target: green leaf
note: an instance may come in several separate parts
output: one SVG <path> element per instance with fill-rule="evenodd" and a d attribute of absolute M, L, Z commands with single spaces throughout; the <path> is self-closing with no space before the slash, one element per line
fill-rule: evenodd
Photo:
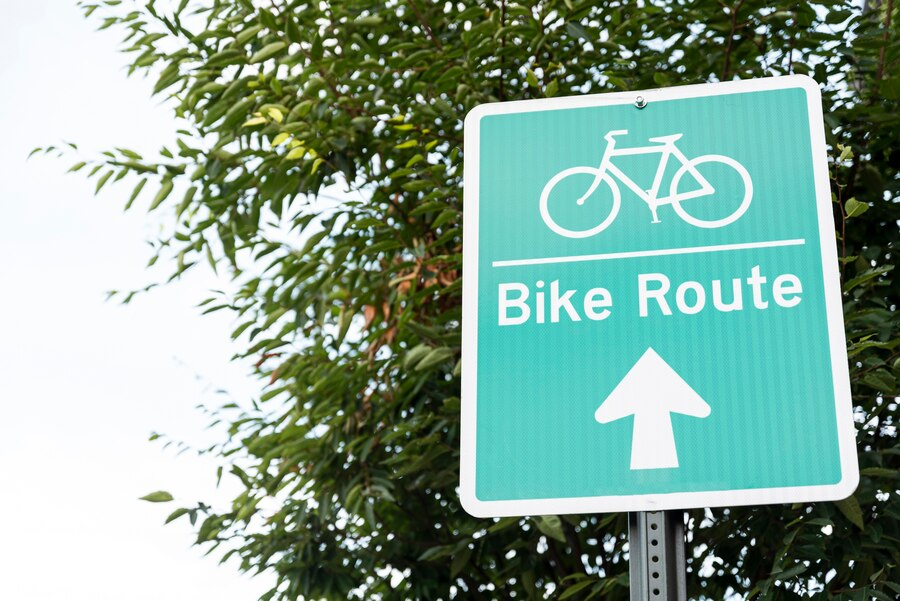
<path fill-rule="evenodd" d="M 259 18 L 260 22 L 266 27 L 271 30 L 277 29 L 278 23 L 274 13 L 270 11 L 265 8 L 259 8 L 258 10 Z"/>
<path fill-rule="evenodd" d="M 185 508 L 179 508 L 172 512 L 166 519 L 164 524 L 168 524 L 174 521 L 180 517 L 189 513 L 189 510 Z"/>
<path fill-rule="evenodd" d="M 802 563 L 798 563 L 785 570 L 771 576 L 772 580 L 778 580 L 785 581 L 807 571 L 808 567 Z"/>
<path fill-rule="evenodd" d="M 877 371 L 867 374 L 863 378 L 863 382 L 874 389 L 887 394 L 891 394 L 895 392 L 897 387 L 897 383 L 895 379 L 890 373 L 885 370 L 877 370 Z"/>
<path fill-rule="evenodd" d="M 472 554 L 472 550 L 467 546 L 453 556 L 451 564 L 451 578 L 455 578 L 463 569 L 467 565 Z"/>
<path fill-rule="evenodd" d="M 340 345 L 343 341 L 347 333 L 352 322 L 353 313 L 345 306 L 341 308 L 339 315 L 338 322 L 339 329 L 335 339 L 336 345 Z"/>
<path fill-rule="evenodd" d="M 456 210 L 450 209 L 445 209 L 438 215 L 432 223 L 431 226 L 432 229 L 436 229 L 454 219 L 458 218 L 459 214 Z"/>
<path fill-rule="evenodd" d="M 95 194 L 99 192 L 104 185 L 109 179 L 112 175 L 114 171 L 108 171 L 102 175 L 97 182 L 95 190 Z"/>
<path fill-rule="evenodd" d="M 401 168 L 389 174 L 390 179 L 398 179 L 403 178 L 415 173 L 415 170 L 407 168 Z"/>
<path fill-rule="evenodd" d="M 557 94 L 558 90 L 558 82 L 555 78 L 545 87 L 545 96 L 549 98 L 549 97 L 553 97 Z"/>
<path fill-rule="evenodd" d="M 373 27 L 378 25 L 382 23 L 381 17 L 377 16 L 367 16 L 356 19 L 353 23 L 354 26 L 363 27 Z"/>
<path fill-rule="evenodd" d="M 268 44 L 251 56 L 249 62 L 252 64 L 262 62 L 274 56 L 286 48 L 288 44 L 283 41 L 279 41 Z"/>
<path fill-rule="evenodd" d="M 271 119 L 277 123 L 282 123 L 284 119 L 284 115 L 283 115 L 282 111 L 275 107 L 270 107 L 265 111 Z"/>
<path fill-rule="evenodd" d="M 285 160 L 297 160 L 302 158 L 307 154 L 307 149 L 302 146 L 298 146 L 291 149 L 285 156 Z"/>
<path fill-rule="evenodd" d="M 570 22 L 566 24 L 566 29 L 569 34 L 573 37 L 583 39 L 590 42 L 590 36 L 582 25 L 576 22 Z"/>
<path fill-rule="evenodd" d="M 405 165 L 406 168 L 409 168 L 421 161 L 425 160 L 425 157 L 421 154 L 416 154 L 407 161 Z"/>
<path fill-rule="evenodd" d="M 286 132 L 282 132 L 275 136 L 272 140 L 270 144 L 271 147 L 275 147 L 285 142 L 291 138 L 291 134 Z"/>
<path fill-rule="evenodd" d="M 878 467 L 869 467 L 860 470 L 860 475 L 866 477 L 871 477 L 895 479 L 900 478 L 900 473 L 896 470 Z"/>
<path fill-rule="evenodd" d="M 147 182 L 147 178 L 143 178 L 137 183 L 132 192 L 128 200 L 125 205 L 124 209 L 127 210 L 130 208 L 136 199 Z"/>
<path fill-rule="evenodd" d="M 173 500 L 173 496 L 169 493 L 165 491 L 156 491 L 139 498 L 148 502 L 156 503 L 160 503 L 169 502 Z"/>
<path fill-rule="evenodd" d="M 521 518 L 517 517 L 503 517 L 505 518 L 500 518 L 498 522 L 488 528 L 488 533 L 493 533 L 498 532 L 511 526 L 518 523 Z"/>
<path fill-rule="evenodd" d="M 403 360 L 403 367 L 408 370 L 413 368 L 427 355 L 431 352 L 432 348 L 425 344 L 419 344 L 407 352 Z"/>
<path fill-rule="evenodd" d="M 449 206 L 443 201 L 432 201 L 420 205 L 414 208 L 409 214 L 412 216 L 419 215 L 440 210 L 442 211 Z"/>
<path fill-rule="evenodd" d="M 853 289 L 861 285 L 878 278 L 893 270 L 894 266 L 892 265 L 886 265 L 872 269 L 867 270 L 844 284 L 843 287 L 844 292 L 848 292 Z"/>
<path fill-rule="evenodd" d="M 869 204 L 857 201 L 854 197 L 845 202 L 845 210 L 848 218 L 861 215 L 869 209 Z"/>
<path fill-rule="evenodd" d="M 308 238 L 299 253 L 300 256 L 305 256 L 313 250 L 329 233 L 326 229 L 325 231 L 320 231 L 313 234 Z"/>
<path fill-rule="evenodd" d="M 545 516 L 541 516 L 536 520 L 536 524 L 539 530 L 544 534 L 560 542 L 565 543 L 566 539 L 563 531 L 561 519 L 555 515 L 547 515 Z"/>
<path fill-rule="evenodd" d="M 255 25 L 245 29 L 235 36 L 235 40 L 238 45 L 243 45 L 253 38 L 255 38 L 260 31 L 264 28 L 260 25 Z"/>
<path fill-rule="evenodd" d="M 417 558 L 421 561 L 428 561 L 437 559 L 448 556 L 453 552 L 453 545 L 442 545 L 429 548 Z"/>
<path fill-rule="evenodd" d="M 582 590 L 598 582 L 595 580 L 590 578 L 576 583 L 566 588 L 558 598 L 561 601 L 569 598 L 575 595 Z"/>
<path fill-rule="evenodd" d="M 442 364 L 450 360 L 454 355 L 453 350 L 445 347 L 432 349 L 416 366 L 416 371 L 424 371 Z"/>
<path fill-rule="evenodd" d="M 197 190 L 197 186 L 191 186 L 186 190 L 184 195 L 181 201 L 176 209 L 176 214 L 179 218 L 184 212 L 191 204 L 193 200 L 195 194 Z M 209 249 L 209 245 L 207 244 L 207 249 Z M 213 267 L 215 271 L 215 267 L 213 266 Z"/>
<path fill-rule="evenodd" d="M 161 72 L 157 82 L 154 87 L 152 93 L 154 95 L 169 87 L 174 84 L 180 79 L 179 75 L 179 64 L 176 62 L 172 62 Z"/>
<path fill-rule="evenodd" d="M 842 162 L 850 159 L 855 158 L 851 146 L 845 146 L 838 144 L 837 147 L 840 152 L 840 155 L 838 160 Z"/>
<path fill-rule="evenodd" d="M 859 504 L 855 497 L 851 495 L 851 496 L 845 499 L 833 502 L 845 517 L 853 524 L 861 530 L 864 530 L 863 514 Z"/>
<path fill-rule="evenodd" d="M 163 180 L 160 190 L 159 190 L 149 206 L 148 211 L 152 211 L 160 205 L 169 195 L 173 188 L 173 182 L 171 179 Z"/>
<path fill-rule="evenodd" d="M 379 227 L 385 225 L 384 222 L 379 219 L 371 217 L 364 217 L 353 222 L 351 226 L 356 229 L 363 229 L 371 227 Z"/>
<path fill-rule="evenodd" d="M 895 593 L 900 594 L 900 584 L 893 582 L 884 582 L 884 586 L 890 589 L 895 592 Z"/>

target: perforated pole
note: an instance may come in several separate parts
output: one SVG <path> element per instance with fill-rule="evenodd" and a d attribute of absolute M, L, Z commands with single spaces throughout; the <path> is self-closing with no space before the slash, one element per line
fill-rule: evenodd
<path fill-rule="evenodd" d="M 686 590 L 686 571 L 684 525 L 684 511 L 657 511 L 655 512 L 638 512 L 629 514 L 630 582 L 630 601 L 687 601 Z"/>

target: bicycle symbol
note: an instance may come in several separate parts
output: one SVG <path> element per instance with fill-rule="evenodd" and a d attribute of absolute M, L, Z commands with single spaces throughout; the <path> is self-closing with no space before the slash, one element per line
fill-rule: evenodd
<path fill-rule="evenodd" d="M 656 145 L 615 149 L 615 136 L 628 134 L 628 130 L 611 130 L 604 137 L 608 143 L 598 167 L 578 166 L 566 169 L 553 176 L 545 185 L 541 194 L 540 207 L 541 216 L 548 227 L 557 234 L 571 238 L 583 238 L 595 235 L 607 228 L 617 216 L 621 203 L 621 194 L 616 178 L 637 194 L 649 207 L 653 218 L 651 223 L 660 223 L 657 213 L 659 206 L 671 205 L 678 216 L 687 223 L 702 228 L 719 228 L 734 222 L 743 215 L 751 203 L 753 189 L 751 178 L 745 167 L 731 157 L 709 153 L 689 160 L 674 143 L 684 135 L 680 133 L 648 139 Z M 549 215 L 548 199 L 555 186 L 564 179 L 576 174 L 594 175 L 594 179 L 587 191 L 577 200 L 577 204 L 582 206 L 603 182 L 610 188 L 612 196 L 612 208 L 608 216 L 599 224 L 587 230 L 573 230 L 562 227 Z M 697 167 L 705 163 L 719 163 L 734 169 L 742 179 L 744 192 L 738 207 L 727 216 L 719 219 L 705 219 L 693 216 L 681 205 L 682 201 L 716 195 L 716 188 L 700 172 Z M 644 190 L 610 160 L 617 156 L 653 154 L 660 153 L 661 158 L 650 190 Z M 673 155 L 681 164 L 672 179 L 668 196 L 660 197 L 659 192 L 667 163 Z M 685 174 L 690 174 L 701 188 L 683 192 L 677 191 Z"/>

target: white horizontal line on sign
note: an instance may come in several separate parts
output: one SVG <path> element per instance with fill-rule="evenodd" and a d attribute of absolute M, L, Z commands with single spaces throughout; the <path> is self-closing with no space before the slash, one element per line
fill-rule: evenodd
<path fill-rule="evenodd" d="M 664 249 L 568 256 L 527 259 L 503 260 L 491 262 L 493 267 L 509 267 L 529 265 L 550 264 L 607 260 L 672 255 L 730 251 L 751 249 L 805 245 L 805 239 L 783 240 L 704 246 Z"/>

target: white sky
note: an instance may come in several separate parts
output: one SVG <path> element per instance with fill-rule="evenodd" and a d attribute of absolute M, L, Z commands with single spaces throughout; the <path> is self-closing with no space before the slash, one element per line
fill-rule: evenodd
<path fill-rule="evenodd" d="M 94 185 L 79 174 L 63 174 L 76 158 L 61 160 L 39 156 L 25 160 L 31 148 L 64 140 L 76 141 L 85 153 L 119 145 L 150 153 L 171 140 L 172 114 L 149 97 L 152 82 L 125 76 L 125 58 L 117 52 L 119 31 L 95 32 L 96 21 L 86 22 L 72 2 L 0 0 L 0 18 L 6 26 L 0 43 L 0 489 L 0 599 L 39 601 L 204 601 L 254 601 L 273 581 L 269 574 L 252 579 L 190 547 L 192 533 L 186 521 L 163 527 L 162 521 L 180 500 L 228 502 L 228 482 L 218 493 L 215 488 L 215 462 L 187 453 L 180 455 L 146 439 L 155 430 L 198 445 L 211 441 L 206 418 L 194 406 L 222 402 L 213 391 L 221 387 L 246 400 L 257 388 L 244 367 L 227 361 L 234 351 L 228 336 L 233 323 L 227 314 L 202 317 L 194 305 L 218 284 L 206 273 L 144 295 L 127 307 L 105 301 L 106 290 L 139 288 L 154 278 L 142 269 L 150 254 L 144 241 L 154 235 L 154 219 L 141 212 L 121 213 L 131 187 L 108 186 L 97 199 L 92 194 Z M 158 488 L 174 493 L 176 503 L 153 505 L 136 499 Z"/>

